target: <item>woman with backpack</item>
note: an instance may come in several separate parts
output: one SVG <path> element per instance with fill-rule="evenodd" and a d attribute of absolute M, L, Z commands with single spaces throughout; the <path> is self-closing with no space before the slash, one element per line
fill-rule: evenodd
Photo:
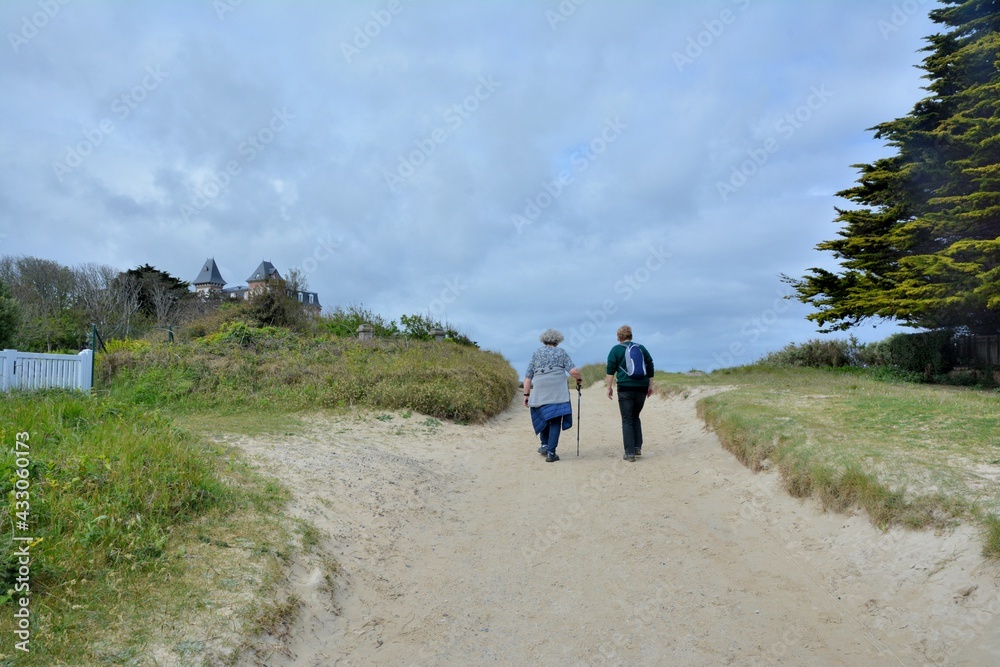
<path fill-rule="evenodd" d="M 577 380 L 578 386 L 582 378 L 581 372 L 573 363 L 566 351 L 557 347 L 565 338 L 559 331 L 548 329 L 541 334 L 540 339 L 544 346 L 533 353 L 524 378 L 524 406 L 530 408 L 533 429 L 540 439 L 539 453 L 546 456 L 546 462 L 559 461 L 556 453 L 560 432 L 572 427 L 572 411 L 567 374 Z"/>
<path fill-rule="evenodd" d="M 624 451 L 623 460 L 634 462 L 637 456 L 641 456 L 643 441 L 640 416 L 646 397 L 652 394 L 652 387 L 650 379 L 654 374 L 654 367 L 651 355 L 645 347 L 632 341 L 632 328 L 628 325 L 623 325 L 617 331 L 618 344 L 613 347 L 608 355 L 606 369 L 606 382 L 608 399 L 613 399 L 613 387 L 617 379 L 619 408 L 621 413 Z"/>

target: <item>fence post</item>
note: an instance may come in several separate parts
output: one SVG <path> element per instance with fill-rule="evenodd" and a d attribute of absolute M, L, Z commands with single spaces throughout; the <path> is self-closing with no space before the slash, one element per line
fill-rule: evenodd
<path fill-rule="evenodd" d="M 83 391 L 90 392 L 93 385 L 94 367 L 94 350 L 84 350 L 79 353 L 80 361 L 78 380 L 78 386 Z"/>
<path fill-rule="evenodd" d="M 9 390 L 11 386 L 11 381 L 14 371 L 14 366 L 16 358 L 16 350 L 6 348 L 3 352 L 4 358 L 3 371 L 0 375 L 0 390 L 5 392 Z"/>
<path fill-rule="evenodd" d="M 359 326 L 357 330 L 358 336 L 361 341 L 369 341 L 373 339 L 374 335 L 374 328 L 371 324 L 364 323 Z"/>

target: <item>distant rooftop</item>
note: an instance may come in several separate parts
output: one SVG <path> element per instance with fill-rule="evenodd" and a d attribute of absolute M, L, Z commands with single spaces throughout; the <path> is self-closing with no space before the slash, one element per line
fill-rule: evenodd
<path fill-rule="evenodd" d="M 208 284 L 222 286 L 226 284 L 215 262 L 214 258 L 209 258 L 205 263 L 201 271 L 194 282 L 195 285 Z"/>
<path fill-rule="evenodd" d="M 261 282 L 273 279 L 282 279 L 276 268 L 269 261 L 262 261 L 255 271 L 247 278 L 247 282 Z"/>

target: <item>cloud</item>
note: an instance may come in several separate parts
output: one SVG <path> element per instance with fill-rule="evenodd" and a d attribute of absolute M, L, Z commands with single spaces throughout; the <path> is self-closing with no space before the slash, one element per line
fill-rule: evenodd
<path fill-rule="evenodd" d="M 792 302 L 770 322 L 781 285 L 776 276 L 833 263 L 813 246 L 836 233 L 833 193 L 853 184 L 852 165 L 886 152 L 864 129 L 907 112 L 922 95 L 917 65 L 922 36 L 935 32 L 923 12 L 894 18 L 892 2 L 791 3 L 771 1 L 600 3 L 513 3 L 228 3 L 221 12 L 210 3 L 192 0 L 170 3 L 68 2 L 27 42 L 0 54 L 5 125 L 0 128 L 0 245 L 4 253 L 37 255 L 69 264 L 96 262 L 125 268 L 146 263 L 192 280 L 205 257 L 214 256 L 230 284 L 239 284 L 263 258 L 285 271 L 299 266 L 326 307 L 362 303 L 394 319 L 407 312 L 439 315 L 523 369 L 542 329 L 555 327 L 578 335 L 572 350 L 578 364 L 603 360 L 619 323 L 629 321 L 670 370 L 710 366 L 742 344 L 736 363 L 816 334 L 803 306 Z M 39 10 L 36 2 L 17 0 L 0 6 L 0 25 L 15 33 Z M 88 153 L 63 174 L 53 167 L 73 152 Z M 653 271 L 650 252 L 665 256 Z"/>

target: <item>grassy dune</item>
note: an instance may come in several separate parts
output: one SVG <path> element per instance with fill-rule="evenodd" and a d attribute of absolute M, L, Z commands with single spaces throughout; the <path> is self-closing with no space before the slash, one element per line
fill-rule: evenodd
<path fill-rule="evenodd" d="M 656 385 L 664 392 L 695 386 L 730 386 L 734 389 L 698 401 L 698 413 L 719 436 L 724 446 L 753 470 L 777 468 L 788 491 L 797 496 L 815 496 L 832 509 L 862 508 L 877 525 L 938 526 L 968 519 L 983 526 L 985 554 L 1000 558 L 1000 402 L 998 392 L 883 381 L 861 371 L 747 367 L 699 376 L 666 374 L 656 377 Z"/>
<path fill-rule="evenodd" d="M 353 339 L 301 336 L 279 328 L 253 328 L 237 323 L 219 332 L 183 345 L 145 344 L 98 356 L 98 386 L 124 402 L 188 413 L 208 411 L 283 414 L 306 410 L 363 407 L 412 410 L 440 418 L 471 423 L 481 423 L 506 408 L 517 389 L 517 373 L 501 355 L 449 342 L 382 340 L 362 342 Z"/>

